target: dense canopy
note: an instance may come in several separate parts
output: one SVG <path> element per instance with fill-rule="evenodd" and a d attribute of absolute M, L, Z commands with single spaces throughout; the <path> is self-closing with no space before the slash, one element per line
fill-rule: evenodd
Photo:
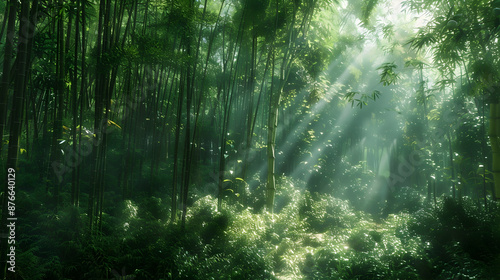
<path fill-rule="evenodd" d="M 126 0 L 2 0 L 0 6 L 0 142 L 2 236 L 0 248 L 1 279 L 497 279 L 500 274 L 500 120 L 500 0 Z"/>

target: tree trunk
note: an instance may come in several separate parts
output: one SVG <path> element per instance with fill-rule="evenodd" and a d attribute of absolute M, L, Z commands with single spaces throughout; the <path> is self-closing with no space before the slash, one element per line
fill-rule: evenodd
<path fill-rule="evenodd" d="M 10 76 L 11 68 L 12 57 L 14 48 L 15 24 L 16 17 L 17 11 L 17 1 L 12 0 L 6 5 L 9 5 L 9 14 L 7 26 L 7 32 L 4 50 L 3 74 L 0 83 L 0 157 L 2 153 L 3 141 L 3 136 L 5 129 L 7 117 L 7 102 L 8 92 L 11 80 Z"/>
<path fill-rule="evenodd" d="M 490 103 L 490 125 L 489 130 L 490 142 L 492 150 L 492 170 L 494 182 L 494 196 L 496 200 L 500 199 L 500 104 L 498 101 L 495 103 Z"/>
<path fill-rule="evenodd" d="M 285 47 L 279 72 L 279 84 L 276 93 L 273 92 L 273 78 L 275 67 L 275 56 L 274 51 L 272 60 L 273 62 L 271 80 L 271 94 L 269 107 L 268 124 L 267 154 L 268 168 L 266 195 L 266 210 L 273 214 L 273 208 L 275 196 L 275 171 L 276 159 L 275 155 L 276 133 L 278 122 L 278 112 L 282 94 L 285 83 L 286 83 L 293 58 L 293 52 L 294 42 L 299 33 L 298 31 L 294 32 L 297 11 L 298 7 L 294 5 L 294 9 L 292 15 L 292 20 L 287 31 L 287 46 Z M 278 32 L 277 23 L 279 8 L 279 4 L 277 1 L 276 6 L 276 15 L 275 32 Z"/>
<path fill-rule="evenodd" d="M 9 139 L 7 161 L 6 170 L 14 170 L 14 175 L 17 165 L 19 146 L 19 139 L 21 135 L 22 114 L 24 99 L 24 94 L 26 87 L 25 78 L 26 80 L 26 72 L 29 55 L 27 53 L 28 40 L 34 35 L 34 28 L 29 28 L 29 13 L 31 1 L 23 1 L 21 4 L 21 10 L 19 30 L 19 39 L 16 64 L 16 74 L 14 84 L 14 94 L 11 113 L 10 134 Z M 8 216 L 15 217 L 16 213 L 6 211 L 7 207 L 9 188 L 8 183 L 8 177 L 6 176 L 4 186 L 4 195 L 2 197 L 2 223 L 6 226 Z M 1 244 L 0 257 L 2 262 L 6 265 L 2 268 L 1 273 L 5 276 L 7 263 L 5 261 L 7 245 L 6 239 Z M 15 8 L 12 12 L 15 14 Z"/>
<path fill-rule="evenodd" d="M 179 91 L 177 109 L 177 116 L 175 132 L 174 154 L 173 181 L 172 185 L 171 204 L 171 222 L 175 223 L 177 219 L 177 203 L 178 183 L 179 179 L 178 172 L 179 152 L 180 136 L 181 131 L 182 109 L 184 91 L 182 88 L 182 82 L 184 75 L 182 71 L 179 77 Z"/>
<path fill-rule="evenodd" d="M 453 150 L 451 138 L 451 134 L 449 131 L 447 134 L 449 145 L 450 168 L 451 172 L 452 188 L 452 196 L 454 200 L 456 197 L 456 185 L 455 172 L 454 165 Z"/>
<path fill-rule="evenodd" d="M 72 138 L 73 142 L 72 149 L 71 153 L 73 153 L 74 161 L 72 173 L 71 194 L 71 204 L 76 207 L 78 204 L 78 191 L 77 191 L 79 182 L 78 177 L 79 162 L 78 144 L 76 132 L 78 123 L 78 94 L 77 90 L 78 70 L 78 59 L 80 32 L 79 34 L 80 12 L 80 0 L 76 1 L 76 9 L 77 11 L 75 23 L 75 36 L 74 57 L 73 64 L 74 62 L 72 81 L 71 86 L 72 84 L 71 90 L 73 98 L 72 101 L 72 116 L 73 120 L 72 125 Z"/>
<path fill-rule="evenodd" d="M 65 49 L 64 26 L 63 20 L 64 18 L 64 12 L 63 1 L 59 0 L 55 12 L 57 19 L 57 42 L 56 75 L 55 98 L 55 119 L 53 123 L 53 129 L 50 162 L 55 163 L 59 161 L 61 168 L 65 169 L 65 165 L 61 164 L 62 153 L 58 143 L 62 137 L 62 125 L 64 111 L 65 77 L 65 55 L 66 57 Z M 52 181 L 54 186 L 55 208 L 57 212 L 59 201 L 59 189 L 64 175 L 62 171 L 61 174 L 54 174 Z"/>
<path fill-rule="evenodd" d="M 94 234 L 95 226 L 97 221 L 99 205 L 100 192 L 102 181 L 102 173 L 101 166 L 103 157 L 102 140 L 103 133 L 102 132 L 103 125 L 102 124 L 104 105 L 104 100 L 107 81 L 106 77 L 108 73 L 107 69 L 105 69 L 102 59 L 103 55 L 105 52 L 105 43 L 107 40 L 108 32 L 106 30 L 107 23 L 105 23 L 105 18 L 107 15 L 107 0 L 101 0 L 100 3 L 98 21 L 98 28 L 96 46 L 96 52 L 97 56 L 96 63 L 95 92 L 95 97 L 94 104 L 95 108 L 94 117 L 94 148 L 92 152 L 92 168 L 91 190 L 89 196 L 88 210 L 89 220 L 89 230 L 90 234 Z"/>
<path fill-rule="evenodd" d="M 267 148 L 267 160 L 268 168 L 267 173 L 266 200 L 266 210 L 273 214 L 275 191 L 275 145 L 276 133 L 278 117 L 278 106 L 277 101 L 279 104 L 279 92 L 274 93 L 274 78 L 271 81 L 271 90 L 270 88 L 271 95 L 269 103 L 268 127 Z M 274 73 L 275 67 L 275 56 L 273 51 L 272 58 L 272 69 L 271 73 Z"/>

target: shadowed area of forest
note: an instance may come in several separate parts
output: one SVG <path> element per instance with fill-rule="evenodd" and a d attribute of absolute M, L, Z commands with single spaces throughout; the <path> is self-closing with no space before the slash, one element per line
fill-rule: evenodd
<path fill-rule="evenodd" d="M 0 279 L 403 279 L 498 279 L 500 272 L 500 43 L 500 0 L 437 1 L 433 0 L 136 0 L 4 0 L 0 2 L 0 144 L 2 236 L 0 240 Z"/>

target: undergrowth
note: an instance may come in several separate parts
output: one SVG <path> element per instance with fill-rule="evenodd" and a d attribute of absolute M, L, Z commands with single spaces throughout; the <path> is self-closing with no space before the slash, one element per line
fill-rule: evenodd
<path fill-rule="evenodd" d="M 252 208 L 237 200 L 223 204 L 223 209 L 216 209 L 217 199 L 209 195 L 194 194 L 184 230 L 169 221 L 168 198 L 153 197 L 126 201 L 109 208 L 103 222 L 101 236 L 88 236 L 86 214 L 70 206 L 55 214 L 43 214 L 43 204 L 26 193 L 19 194 L 20 205 L 26 212 L 23 216 L 28 218 L 21 230 L 25 233 L 19 245 L 22 250 L 17 260 L 17 279 L 495 279 L 500 271 L 500 244 L 500 218 L 497 210 L 485 210 L 466 198 L 459 201 L 443 198 L 434 206 L 422 207 L 417 211 L 405 211 L 388 214 L 385 219 L 374 219 L 368 214 L 354 209 L 350 202 L 327 194 L 311 193 L 303 189 L 303 184 L 283 177 L 278 183 L 277 198 L 281 207 L 273 214 Z M 249 194 L 248 201 L 259 200 Z"/>

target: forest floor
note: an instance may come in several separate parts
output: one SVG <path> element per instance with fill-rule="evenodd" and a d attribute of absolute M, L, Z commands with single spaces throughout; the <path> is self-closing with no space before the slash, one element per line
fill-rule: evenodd
<path fill-rule="evenodd" d="M 249 205 L 257 196 L 225 198 L 222 211 L 216 211 L 217 199 L 210 195 L 193 195 L 184 230 L 169 221 L 168 200 L 155 197 L 139 198 L 110 206 L 103 217 L 102 235 L 90 237 L 86 232 L 86 214 L 71 207 L 63 208 L 56 214 L 47 214 L 41 201 L 26 193 L 19 193 L 19 203 L 26 221 L 22 229 L 23 235 L 19 246 L 24 249 L 17 259 L 20 279 L 418 279 L 497 279 L 500 274 L 500 213 L 496 204 L 489 204 L 497 210 L 486 210 L 475 201 L 465 198 L 458 200 L 443 198 L 435 205 L 422 203 L 422 207 L 411 211 L 402 211 L 374 219 L 373 215 L 353 208 L 349 201 L 326 194 L 313 194 L 282 183 L 277 194 L 277 210 L 273 215 L 242 204 L 244 198 Z M 398 203 L 409 203 L 401 199 Z"/>

